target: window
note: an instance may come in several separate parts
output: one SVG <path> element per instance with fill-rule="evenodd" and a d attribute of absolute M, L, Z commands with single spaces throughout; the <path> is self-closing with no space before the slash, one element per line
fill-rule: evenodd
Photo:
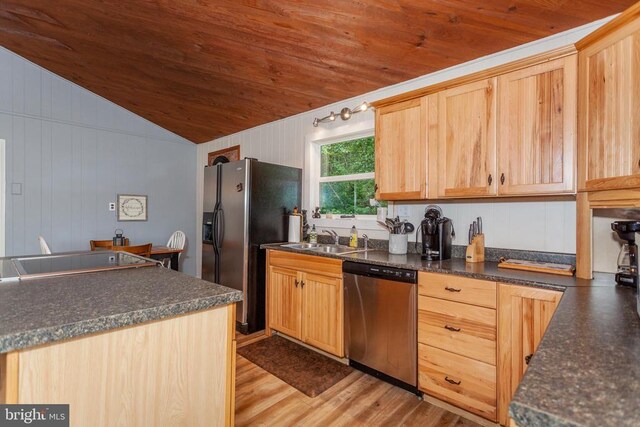
<path fill-rule="evenodd" d="M 370 199 L 375 198 L 374 181 L 375 157 L 374 152 L 374 136 L 368 136 L 353 139 L 320 145 L 320 167 L 318 181 L 318 201 L 321 208 L 321 213 L 372 215 L 376 215 L 376 207 L 370 205 Z"/>

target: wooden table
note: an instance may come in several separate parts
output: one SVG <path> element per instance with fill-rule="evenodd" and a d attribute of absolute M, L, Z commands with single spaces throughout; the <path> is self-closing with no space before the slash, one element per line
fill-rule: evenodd
<path fill-rule="evenodd" d="M 170 248 L 166 246 L 157 246 L 153 245 L 151 249 L 150 256 L 153 259 L 161 261 L 164 259 L 169 258 L 171 267 L 174 271 L 179 271 L 179 254 L 183 252 L 183 249 L 178 249 Z"/>
<path fill-rule="evenodd" d="M 179 272 L 179 254 L 185 251 L 181 249 L 170 248 L 166 246 L 159 246 L 153 245 L 150 252 L 150 258 L 159 261 L 169 258 L 170 262 L 171 269 Z M 103 247 L 99 247 L 95 250 L 110 250 L 110 248 Z"/>

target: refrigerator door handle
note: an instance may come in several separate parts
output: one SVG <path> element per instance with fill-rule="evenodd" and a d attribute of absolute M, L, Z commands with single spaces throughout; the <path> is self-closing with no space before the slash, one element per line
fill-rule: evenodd
<path fill-rule="evenodd" d="M 219 250 L 218 249 L 217 231 L 218 223 L 218 211 L 217 207 L 216 207 L 213 213 L 212 228 L 211 238 L 211 242 L 215 251 Z"/>
<path fill-rule="evenodd" d="M 215 232 L 217 236 L 217 245 L 219 248 L 222 244 L 224 237 L 224 210 L 222 209 L 218 209 L 216 215 L 216 224 L 217 228 Z"/>

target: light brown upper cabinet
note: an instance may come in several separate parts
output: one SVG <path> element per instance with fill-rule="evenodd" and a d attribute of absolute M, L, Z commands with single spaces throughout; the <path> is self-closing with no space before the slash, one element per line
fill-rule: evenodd
<path fill-rule="evenodd" d="M 576 46 L 579 52 L 578 121 L 578 143 L 579 147 L 578 160 L 578 187 L 580 191 L 588 191 L 640 187 L 640 4 L 637 4 L 621 15 L 582 40 Z"/>
<path fill-rule="evenodd" d="M 487 196 L 496 195 L 495 159 L 496 139 L 496 78 L 489 78 L 444 90 L 428 96 L 428 108 L 429 142 L 432 156 L 430 162 L 430 193 L 433 198 Z"/>
<path fill-rule="evenodd" d="M 573 55 L 515 71 L 498 77 L 498 129 L 497 133 L 498 161 L 498 195 L 523 195 L 569 193 L 575 192 L 574 177 L 575 153 L 577 57 Z"/>
<path fill-rule="evenodd" d="M 423 97 L 382 107 L 376 109 L 375 174 L 376 188 L 376 198 L 383 200 L 414 200 L 427 198 L 427 151 L 426 128 L 426 99 Z"/>

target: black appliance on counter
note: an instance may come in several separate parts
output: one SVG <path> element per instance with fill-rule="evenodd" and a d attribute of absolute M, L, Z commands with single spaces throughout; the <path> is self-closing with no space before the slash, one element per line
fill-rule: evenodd
<path fill-rule="evenodd" d="M 287 241 L 288 215 L 293 206 L 301 206 L 301 193 L 302 169 L 261 162 L 249 158 L 239 161 L 223 163 L 205 167 L 204 172 L 203 224 L 202 239 L 202 279 L 223 285 L 243 292 L 243 301 L 237 303 L 236 328 L 245 335 L 265 328 L 265 285 L 266 251 L 259 248 L 261 244 Z"/>
<path fill-rule="evenodd" d="M 621 285 L 636 287 L 638 286 L 638 248 L 635 242 L 636 237 L 636 233 L 640 232 L 640 221 L 616 221 L 611 224 L 612 230 L 616 232 L 621 239 L 626 241 L 622 248 L 618 258 L 618 268 L 615 277 L 616 282 Z"/>
<path fill-rule="evenodd" d="M 425 217 L 422 221 L 420 227 L 421 232 L 416 235 L 421 235 L 422 241 L 420 251 L 422 259 L 433 261 L 438 261 L 450 259 L 452 251 L 452 239 L 455 235 L 451 219 L 444 217 L 441 208 L 436 205 L 428 205 L 425 210 Z"/>

